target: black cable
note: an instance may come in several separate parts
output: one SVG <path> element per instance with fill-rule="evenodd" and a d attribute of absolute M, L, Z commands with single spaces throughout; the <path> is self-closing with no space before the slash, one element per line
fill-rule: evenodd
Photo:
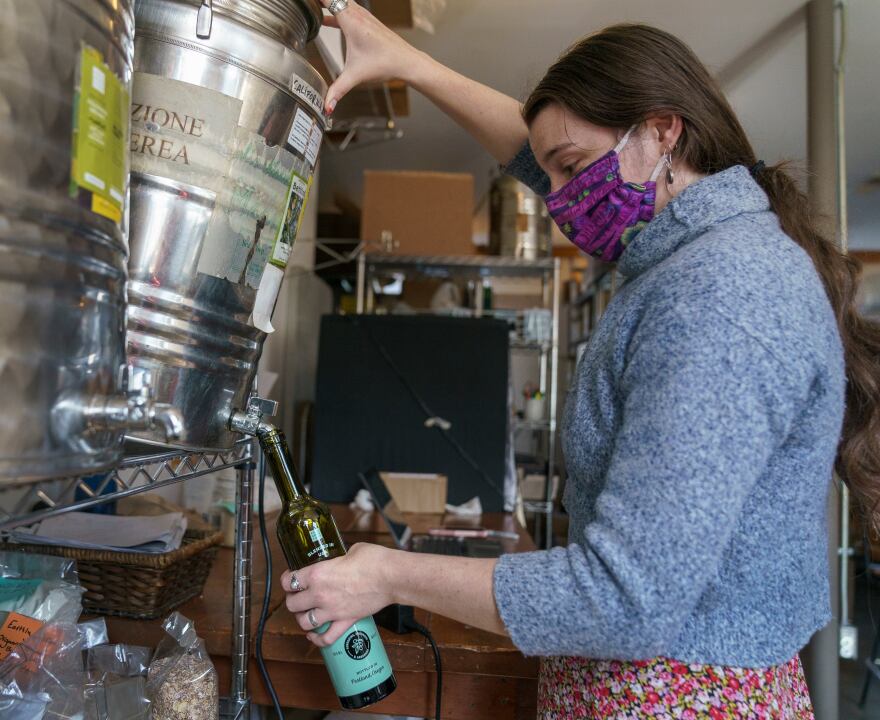
<path fill-rule="evenodd" d="M 421 634 L 427 639 L 431 646 L 433 651 L 437 676 L 435 700 L 435 720 L 441 720 L 442 682 L 442 666 L 440 652 L 429 630 L 424 626 L 413 620 L 406 621 L 406 627 Z"/>
<path fill-rule="evenodd" d="M 278 720 L 284 720 L 284 715 L 276 692 L 264 660 L 262 652 L 262 644 L 265 626 L 268 617 L 270 606 L 272 575 L 272 558 L 266 526 L 264 506 L 266 473 L 266 465 L 265 460 L 261 451 L 260 455 L 259 472 L 258 509 L 259 523 L 265 562 L 264 597 L 256 633 L 255 646 L 255 654 L 258 666 L 266 689 L 271 697 L 277 716 Z"/>
<path fill-rule="evenodd" d="M 361 326 L 386 363 L 428 419 L 438 417 L 422 398 L 398 367 L 383 344 L 376 338 L 369 327 L 352 320 L 357 324 Z M 506 501 L 506 495 L 483 469 L 471 456 L 451 433 L 450 431 L 439 425 L 434 425 L 456 451 L 483 479 L 502 499 Z"/>

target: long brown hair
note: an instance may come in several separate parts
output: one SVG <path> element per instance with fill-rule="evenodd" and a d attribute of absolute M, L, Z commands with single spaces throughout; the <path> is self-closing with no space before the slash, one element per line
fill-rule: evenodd
<path fill-rule="evenodd" d="M 688 46 L 670 34 L 647 25 L 614 25 L 575 44 L 551 67 L 527 100 L 522 113 L 528 124 L 549 103 L 559 103 L 578 116 L 598 126 L 624 130 L 654 115 L 677 114 L 683 119 L 683 131 L 673 153 L 685 164 L 700 173 L 713 174 L 738 164 L 753 168 L 757 159 L 748 138 L 718 84 Z M 836 317 L 845 353 L 847 380 L 845 417 L 835 467 L 875 526 L 880 523 L 880 326 L 859 315 L 855 301 L 861 265 L 821 234 L 807 199 L 782 164 L 755 169 L 756 179 L 767 194 L 785 232 L 809 254 L 823 282 Z"/>

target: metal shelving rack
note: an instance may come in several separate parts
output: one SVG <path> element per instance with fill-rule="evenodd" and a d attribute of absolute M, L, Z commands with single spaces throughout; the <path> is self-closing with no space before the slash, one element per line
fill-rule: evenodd
<path fill-rule="evenodd" d="M 577 296 L 571 299 L 568 305 L 568 318 L 569 326 L 567 355 L 571 362 L 572 371 L 589 339 L 616 290 L 617 284 L 616 270 L 611 269 L 596 275 Z"/>
<path fill-rule="evenodd" d="M 556 469 L 556 442 L 557 424 L 561 267 L 559 258 L 549 258 L 534 260 L 495 256 L 412 256 L 383 253 L 361 253 L 358 258 L 357 271 L 357 312 L 371 314 L 375 309 L 375 300 L 370 279 L 377 273 L 397 272 L 407 277 L 459 278 L 477 280 L 489 277 L 536 277 L 541 279 L 544 307 L 553 313 L 550 342 L 529 342 L 518 335 L 511 343 L 511 351 L 531 351 L 540 353 L 540 391 L 548 400 L 548 419 L 544 421 L 515 420 L 513 425 L 514 433 L 525 431 L 546 434 L 547 471 L 544 500 L 524 502 L 524 510 L 536 513 L 535 537 L 537 542 L 548 548 L 552 545 L 553 495 L 553 479 Z M 482 293 L 476 293 L 478 305 L 473 313 L 477 317 L 492 313 L 482 307 Z"/>
<path fill-rule="evenodd" d="M 255 463 L 258 452 L 254 439 L 243 439 L 227 451 L 197 452 L 178 450 L 128 457 L 108 473 L 96 488 L 80 477 L 51 480 L 27 485 L 25 492 L 10 511 L 0 508 L 0 531 L 6 531 L 66 512 L 84 509 L 194 478 L 226 468 L 237 468 L 239 477 L 236 494 L 236 534 L 234 552 L 234 571 L 232 677 L 230 695 L 222 699 L 220 717 L 224 720 L 238 720 L 247 716 L 249 705 L 247 678 L 250 641 L 250 601 L 253 527 L 251 518 Z M 3 492 L 15 490 L 14 485 L 4 487 Z M 35 511 L 30 509 L 39 504 L 45 507 Z"/>

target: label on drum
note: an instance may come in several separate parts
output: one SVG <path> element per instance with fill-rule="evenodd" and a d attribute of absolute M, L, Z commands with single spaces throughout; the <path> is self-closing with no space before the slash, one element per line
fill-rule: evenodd
<path fill-rule="evenodd" d="M 280 146 L 269 146 L 263 137 L 240 127 L 236 129 L 234 149 L 224 184 L 218 193 L 215 208 L 198 263 L 198 271 L 257 289 L 265 268 L 272 256 L 286 215 L 291 188 L 291 177 L 301 172 L 304 161 Z"/>
<path fill-rule="evenodd" d="M 297 107 L 293 124 L 290 132 L 288 136 L 288 142 L 296 151 L 305 156 L 306 150 L 309 144 L 309 139 L 316 121 L 301 107 Z"/>
<path fill-rule="evenodd" d="M 320 93 L 304 80 L 298 76 L 294 75 L 292 84 L 292 88 L 295 94 L 308 105 L 313 108 L 319 117 L 323 117 L 324 108 L 323 105 L 323 98 Z"/>
<path fill-rule="evenodd" d="M 117 223 L 121 222 L 124 210 L 128 167 L 126 152 L 129 95 L 124 84 L 111 70 L 98 50 L 83 44 L 79 59 L 79 70 L 76 74 L 70 192 L 71 196 L 94 212 Z"/>
<path fill-rule="evenodd" d="M 305 155 L 307 160 L 312 167 L 315 166 L 322 140 L 323 134 L 320 126 L 317 122 L 312 129 Z"/>
<path fill-rule="evenodd" d="M 304 212 L 311 185 L 311 180 L 307 181 L 298 175 L 293 174 L 286 204 L 287 209 L 277 235 L 270 260 L 270 263 L 280 268 L 286 267 L 291 253 Z"/>
<path fill-rule="evenodd" d="M 236 131 L 243 104 L 241 100 L 204 87 L 142 72 L 135 72 L 131 108 L 132 133 L 130 144 L 132 171 L 157 175 L 218 192 L 224 185 L 236 139 Z"/>

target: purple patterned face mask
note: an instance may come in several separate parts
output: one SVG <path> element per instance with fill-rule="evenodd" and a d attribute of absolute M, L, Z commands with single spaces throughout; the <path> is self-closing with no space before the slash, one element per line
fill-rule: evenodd
<path fill-rule="evenodd" d="M 586 167 L 559 190 L 546 196 L 545 200 L 549 213 L 565 236 L 574 244 L 585 252 L 606 262 L 616 261 L 634 237 L 654 216 L 656 195 L 656 180 L 664 164 L 662 158 L 646 184 L 626 183 L 620 176 L 619 154 L 631 136 L 634 126 L 625 135 L 614 149 Z"/>

